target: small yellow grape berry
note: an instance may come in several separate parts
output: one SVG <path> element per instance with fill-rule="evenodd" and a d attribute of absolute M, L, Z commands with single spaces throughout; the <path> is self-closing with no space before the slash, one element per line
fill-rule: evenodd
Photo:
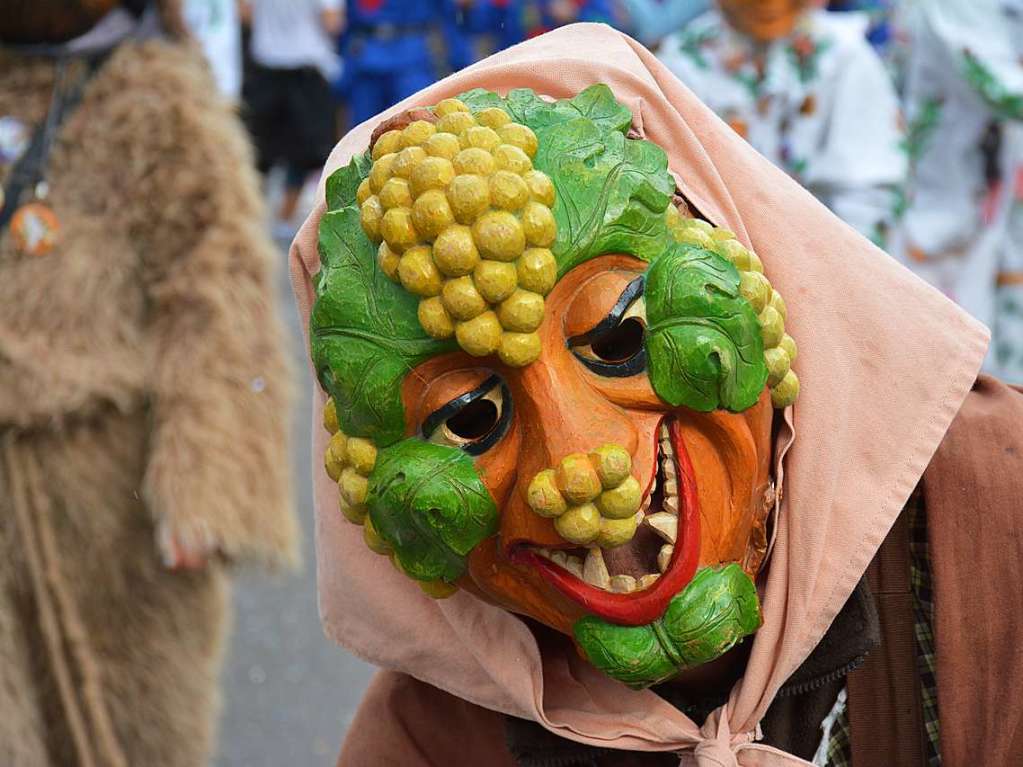
<path fill-rule="evenodd" d="M 522 214 L 522 224 L 527 243 L 535 247 L 548 247 L 554 242 L 556 235 L 556 224 L 550 209 L 538 202 L 528 202 Z"/>
<path fill-rule="evenodd" d="M 784 408 L 794 403 L 798 397 L 800 388 L 799 380 L 795 372 L 790 369 L 783 378 L 771 391 L 772 403 L 775 408 Z"/>
<path fill-rule="evenodd" d="M 364 523 L 368 510 L 366 504 L 357 504 L 353 505 L 346 500 L 343 495 L 339 495 L 338 501 L 339 509 L 348 521 L 360 525 Z"/>
<path fill-rule="evenodd" d="M 398 281 L 398 268 L 401 256 L 390 249 L 386 242 L 381 242 L 378 249 L 377 260 L 379 266 L 386 276 L 393 280 Z"/>
<path fill-rule="evenodd" d="M 526 499 L 529 506 L 535 513 L 543 517 L 552 518 L 559 516 L 567 510 L 568 506 L 557 487 L 555 480 L 555 470 L 547 469 L 536 474 L 528 486 L 526 492 Z"/>
<path fill-rule="evenodd" d="M 609 489 L 617 487 L 630 476 L 632 465 L 631 455 L 624 447 L 614 444 L 606 444 L 591 452 L 589 456 L 604 488 Z"/>
<path fill-rule="evenodd" d="M 429 240 L 435 239 L 440 233 L 454 222 L 454 215 L 444 191 L 437 189 L 431 189 L 418 196 L 412 206 L 412 223 L 418 233 L 425 238 Z"/>
<path fill-rule="evenodd" d="M 484 176 L 490 176 L 497 168 L 493 157 L 487 150 L 477 147 L 471 147 L 459 151 L 452 161 L 453 166 L 457 174 L 474 174 Z"/>
<path fill-rule="evenodd" d="M 417 310 L 417 314 L 420 325 L 431 337 L 438 339 L 446 339 L 454 335 L 455 328 L 454 323 L 450 315 L 444 307 L 440 297 L 425 298 L 420 301 Z"/>
<path fill-rule="evenodd" d="M 411 123 L 401 131 L 401 143 L 402 147 L 409 147 L 420 146 L 426 142 L 436 131 L 434 124 L 424 120 L 418 120 Z"/>
<path fill-rule="evenodd" d="M 787 308 L 784 300 L 778 291 L 773 290 L 768 304 L 776 310 L 784 321 L 787 317 Z"/>
<path fill-rule="evenodd" d="M 463 113 L 470 113 L 469 109 L 464 103 L 457 99 L 453 98 L 448 98 L 439 102 L 433 109 L 434 113 L 439 117 L 444 117 L 451 114 L 460 112 Z"/>
<path fill-rule="evenodd" d="M 675 233 L 675 237 L 678 242 L 699 248 L 711 250 L 714 248 L 714 243 L 709 234 L 701 229 L 693 227 L 686 227 L 688 228 Z"/>
<path fill-rule="evenodd" d="M 749 270 L 758 273 L 763 273 L 764 271 L 763 265 L 760 259 L 754 251 L 750 250 L 749 253 L 750 263 Z"/>
<path fill-rule="evenodd" d="M 495 130 L 511 122 L 511 118 L 504 110 L 497 107 L 490 107 L 476 114 L 476 119 L 479 124 Z"/>
<path fill-rule="evenodd" d="M 541 340 L 537 333 L 503 332 L 497 354 L 504 364 L 513 367 L 524 367 L 532 363 L 540 357 L 542 350 Z"/>
<path fill-rule="evenodd" d="M 676 229 L 685 228 L 684 220 L 680 211 L 673 203 L 670 203 L 665 210 L 664 217 L 666 226 L 670 229 Z"/>
<path fill-rule="evenodd" d="M 363 475 L 368 475 L 372 470 L 375 464 L 377 453 L 376 447 L 369 439 L 353 437 L 348 440 L 347 447 L 349 464 L 359 473 Z"/>
<path fill-rule="evenodd" d="M 355 469 L 349 466 L 343 469 L 339 482 L 339 487 L 341 495 L 349 504 L 355 505 L 364 503 L 368 493 L 368 481 L 366 477 L 355 471 Z"/>
<path fill-rule="evenodd" d="M 510 123 L 497 129 L 499 136 L 504 143 L 517 147 L 530 157 L 534 156 L 538 147 L 538 141 L 534 132 L 526 126 L 516 123 Z"/>
<path fill-rule="evenodd" d="M 779 346 L 772 348 L 766 349 L 764 355 L 769 375 L 768 376 L 767 385 L 772 388 L 779 383 L 789 371 L 791 363 L 788 353 Z"/>
<path fill-rule="evenodd" d="M 381 238 L 380 233 L 381 222 L 384 214 L 384 210 L 378 197 L 374 195 L 366 200 L 360 207 L 360 222 L 363 229 L 367 236 L 374 242 L 379 242 Z"/>
<path fill-rule="evenodd" d="M 389 153 L 381 157 L 373 163 L 369 176 L 370 187 L 373 192 L 378 194 L 387 180 L 392 177 L 395 163 L 397 159 L 398 155 L 393 153 Z"/>
<path fill-rule="evenodd" d="M 762 310 L 758 317 L 761 328 L 764 348 L 767 349 L 777 346 L 784 334 L 784 320 L 777 310 L 773 307 L 769 305 Z"/>
<path fill-rule="evenodd" d="M 517 261 L 517 274 L 519 285 L 524 289 L 541 295 L 545 295 L 550 292 L 556 282 L 557 276 L 557 264 L 552 252 L 545 248 L 528 248 Z"/>
<path fill-rule="evenodd" d="M 452 162 L 442 157 L 427 157 L 413 169 L 411 177 L 412 193 L 417 196 L 430 189 L 445 189 L 455 176 Z"/>
<path fill-rule="evenodd" d="M 740 272 L 740 293 L 751 305 L 755 313 L 759 314 L 767 304 L 771 295 L 771 285 L 763 275 L 753 272 Z"/>
<path fill-rule="evenodd" d="M 399 263 L 398 272 L 399 279 L 403 287 L 410 292 L 417 295 L 426 297 L 435 296 L 440 293 L 442 285 L 442 277 L 435 264 L 429 246 L 418 246 L 409 249 L 403 254 Z"/>
<path fill-rule="evenodd" d="M 413 169 L 429 156 L 422 147 L 415 146 L 403 149 L 397 154 L 391 166 L 391 174 L 401 178 L 410 179 Z"/>
<path fill-rule="evenodd" d="M 623 519 L 633 515 L 639 510 L 642 498 L 642 491 L 635 477 L 629 476 L 615 487 L 603 491 L 595 502 L 597 507 L 603 516 L 610 519 Z"/>
<path fill-rule="evenodd" d="M 532 163 L 527 154 L 519 147 L 508 144 L 502 144 L 493 150 L 493 157 L 498 168 L 506 170 L 522 175 L 532 170 Z"/>
<path fill-rule="evenodd" d="M 373 193 L 368 176 L 359 183 L 356 194 L 356 198 L 357 204 L 361 206 Z"/>
<path fill-rule="evenodd" d="M 454 584 L 450 584 L 440 579 L 428 581 L 416 581 L 423 593 L 434 599 L 444 599 L 448 598 L 458 591 L 458 587 Z"/>
<path fill-rule="evenodd" d="M 423 146 L 429 156 L 441 157 L 451 161 L 461 149 L 457 136 L 447 133 L 436 133 L 428 139 Z"/>
<path fill-rule="evenodd" d="M 617 519 L 602 519 L 600 523 L 600 530 L 596 539 L 597 545 L 604 549 L 614 548 L 623 545 L 631 540 L 635 535 L 638 524 L 635 513 L 627 518 Z"/>
<path fill-rule="evenodd" d="M 519 257 L 525 248 L 525 235 L 520 221 L 511 213 L 507 211 L 491 210 L 480 216 L 473 225 L 473 237 L 483 257 L 501 261 L 512 261 Z"/>
<path fill-rule="evenodd" d="M 347 439 L 345 435 L 340 432 L 336 432 L 330 440 L 324 454 L 324 464 L 326 472 L 334 482 L 338 481 L 345 466 L 347 455 L 346 445 Z"/>
<path fill-rule="evenodd" d="M 790 362 L 794 362 L 797 357 L 797 346 L 793 338 L 786 333 L 779 342 L 778 346 L 786 351 L 789 356 Z"/>
<path fill-rule="evenodd" d="M 587 503 L 598 497 L 602 490 L 600 479 L 586 454 L 582 453 L 574 453 L 563 458 L 556 469 L 555 475 L 556 483 L 561 493 L 570 503 L 577 504 Z"/>
<path fill-rule="evenodd" d="M 470 320 L 482 314 L 487 308 L 487 303 L 476 288 L 472 280 L 468 275 L 447 280 L 442 287 L 441 298 L 446 309 L 456 320 Z"/>
<path fill-rule="evenodd" d="M 323 411 L 323 427 L 332 435 L 338 432 L 340 428 L 335 401 L 331 396 L 325 403 Z"/>
<path fill-rule="evenodd" d="M 735 240 L 736 236 L 733 232 L 727 229 L 718 227 L 711 227 L 709 231 L 713 241 L 721 243 L 730 240 Z"/>
<path fill-rule="evenodd" d="M 514 264 L 495 261 L 480 261 L 476 266 L 473 273 L 473 280 L 478 290 L 485 300 L 492 304 L 497 304 L 509 297 L 515 290 L 517 286 L 516 268 Z"/>
<path fill-rule="evenodd" d="M 748 271 L 751 263 L 750 256 L 750 251 L 737 240 L 727 240 L 718 244 L 717 251 L 740 271 Z"/>
<path fill-rule="evenodd" d="M 709 235 L 716 229 L 713 225 L 703 219 L 693 218 L 688 218 L 685 220 L 687 228 L 702 231 Z"/>
<path fill-rule="evenodd" d="M 433 258 L 438 267 L 445 275 L 454 277 L 468 274 L 473 271 L 480 261 L 480 257 L 469 228 L 458 224 L 451 224 L 445 228 L 437 235 L 433 247 Z"/>
<path fill-rule="evenodd" d="M 378 160 L 385 155 L 398 152 L 402 148 L 401 141 L 401 131 L 397 130 L 390 130 L 380 135 L 372 147 L 371 157 L 374 161 Z"/>
<path fill-rule="evenodd" d="M 364 520 L 363 527 L 363 534 L 366 545 L 374 552 L 378 554 L 385 555 L 391 554 L 392 550 L 390 546 L 379 534 L 375 529 L 371 517 L 367 516 Z"/>
<path fill-rule="evenodd" d="M 495 353 L 501 340 L 502 329 L 496 315 L 493 311 L 487 311 L 471 320 L 465 322 L 461 322 L 456 325 L 456 338 L 459 345 L 464 351 L 473 356 L 484 356 Z"/>
<path fill-rule="evenodd" d="M 467 148 L 476 147 L 490 152 L 500 145 L 501 141 L 497 133 L 491 128 L 483 126 L 468 127 L 459 136 L 460 143 Z"/>
<path fill-rule="evenodd" d="M 549 176 L 542 172 L 537 170 L 533 170 L 526 173 L 522 176 L 528 187 L 531 197 L 535 200 L 549 207 L 554 207 L 556 196 L 555 188 L 552 181 Z"/>
<path fill-rule="evenodd" d="M 454 135 L 456 138 L 466 130 L 476 125 L 474 117 L 468 112 L 454 112 L 443 116 L 438 121 L 435 126 L 438 132 L 442 132 Z"/>
<path fill-rule="evenodd" d="M 402 252 L 417 243 L 419 238 L 412 221 L 410 208 L 391 208 L 384 213 L 380 226 L 380 233 L 391 249 L 397 252 Z"/>
<path fill-rule="evenodd" d="M 520 210 L 529 200 L 529 190 L 522 177 L 509 171 L 500 170 L 493 174 L 490 178 L 490 196 L 494 206 L 511 211 Z"/>
<path fill-rule="evenodd" d="M 379 193 L 379 198 L 381 203 L 385 209 L 389 209 L 399 207 L 410 207 L 412 204 L 412 197 L 409 182 L 404 179 L 395 177 L 387 180 L 384 184 Z"/>
<path fill-rule="evenodd" d="M 555 519 L 554 524 L 556 530 L 561 537 L 570 542 L 580 545 L 584 545 L 590 543 L 597 538 L 601 528 L 601 517 L 595 506 L 589 502 L 568 509 L 565 513 Z"/>
<path fill-rule="evenodd" d="M 541 326 L 544 315 L 544 300 L 542 296 L 536 293 L 520 289 L 516 289 L 514 293 L 500 304 L 497 311 L 502 326 L 505 330 L 523 333 L 531 333 Z"/>
<path fill-rule="evenodd" d="M 485 178 L 479 175 L 471 174 L 463 174 L 455 177 L 447 189 L 447 197 L 456 220 L 464 224 L 470 224 L 490 207 L 490 197 L 489 186 Z"/>

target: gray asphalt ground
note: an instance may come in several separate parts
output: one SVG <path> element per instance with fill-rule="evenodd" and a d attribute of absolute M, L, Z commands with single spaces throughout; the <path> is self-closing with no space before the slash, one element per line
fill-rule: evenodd
<path fill-rule="evenodd" d="M 299 574 L 272 577 L 260 572 L 243 572 L 236 582 L 234 597 L 234 631 L 223 674 L 223 702 L 218 767 L 316 767 L 335 764 L 341 741 L 374 668 L 327 640 L 320 629 L 316 600 L 310 445 L 309 441 L 310 383 L 301 334 L 282 253 L 278 278 L 280 298 L 296 369 L 300 374 L 300 398 L 293 428 L 293 459 L 296 505 L 302 523 L 304 567 Z"/>

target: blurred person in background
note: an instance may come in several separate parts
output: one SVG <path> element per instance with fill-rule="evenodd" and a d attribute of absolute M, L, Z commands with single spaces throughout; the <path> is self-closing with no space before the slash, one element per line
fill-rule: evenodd
<path fill-rule="evenodd" d="M 445 0 L 445 39 L 448 49 L 448 56 L 452 72 L 461 69 L 498 51 L 524 40 L 523 19 L 523 0 Z"/>
<path fill-rule="evenodd" d="M 892 37 L 892 18 L 895 8 L 895 0 L 833 0 L 827 4 L 829 10 L 837 12 L 851 11 L 865 14 L 869 20 L 866 35 L 867 39 L 879 52 L 884 53 L 887 49 Z"/>
<path fill-rule="evenodd" d="M 908 123 L 907 152 L 911 161 L 905 213 L 892 253 L 992 328 L 993 340 L 986 366 L 1007 380 L 1023 382 L 1023 181 L 1020 177 L 1023 158 L 1023 4 L 1020 0 L 933 0 L 907 3 L 899 18 L 900 31 L 907 37 L 905 107 Z"/>
<path fill-rule="evenodd" d="M 271 245 L 263 235 L 264 212 L 244 133 L 194 45 L 187 41 L 176 4 L 95 0 L 7 0 L 0 20 L 0 383 L 0 764 L 11 767 L 123 767 L 139 765 L 198 767 L 210 760 L 218 706 L 217 684 L 226 634 L 228 563 L 285 564 L 295 559 L 295 524 L 290 508 L 287 441 L 289 381 L 274 298 Z"/>
<path fill-rule="evenodd" d="M 239 21 L 237 0 L 182 0 L 182 11 L 185 23 L 192 37 L 199 42 L 214 74 L 218 87 L 223 94 L 235 102 L 241 97 L 242 74 L 241 30 Z"/>
<path fill-rule="evenodd" d="M 292 223 L 305 182 L 321 168 L 336 139 L 335 109 L 329 84 L 341 74 L 341 61 L 335 49 L 335 41 L 344 26 L 344 5 L 342 0 L 241 0 L 242 15 L 251 27 L 250 52 L 252 63 L 244 87 L 247 120 L 257 149 L 259 169 L 265 173 L 280 163 L 285 169 L 284 190 L 276 213 L 275 236 L 289 240 L 295 231 Z"/>
<path fill-rule="evenodd" d="M 757 150 L 796 179 L 841 218 L 883 247 L 891 228 L 906 167 L 897 98 L 885 67 L 864 38 L 866 19 L 855 14 L 836 14 L 814 8 L 805 0 L 720 0 L 716 7 L 664 41 L 657 55 L 673 73 Z"/>
<path fill-rule="evenodd" d="M 709 8 L 711 4 L 710 0 L 622 0 L 628 22 L 628 30 L 631 35 L 648 47 L 656 46 L 667 35 L 677 31 Z"/>
<path fill-rule="evenodd" d="M 451 11 L 448 0 L 351 0 L 347 11 L 348 21 L 341 43 L 345 64 L 344 82 L 340 89 L 349 106 L 351 125 L 356 125 L 434 82 L 438 74 L 430 44 L 430 37 L 444 21 L 446 10 Z"/>
<path fill-rule="evenodd" d="M 580 22 L 604 23 L 616 27 L 624 27 L 626 21 L 619 7 L 611 0 L 525 0 L 523 9 L 526 37 L 534 37 L 564 25 Z"/>

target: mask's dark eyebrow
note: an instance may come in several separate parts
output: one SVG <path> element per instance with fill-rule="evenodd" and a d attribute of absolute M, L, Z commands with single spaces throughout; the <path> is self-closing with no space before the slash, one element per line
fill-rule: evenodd
<path fill-rule="evenodd" d="M 484 396 L 502 382 L 499 376 L 494 375 L 485 380 L 479 387 L 453 399 L 429 415 L 424 421 L 421 428 L 421 433 L 427 439 L 438 426 L 470 403 Z"/>
<path fill-rule="evenodd" d="M 628 307 L 638 298 L 643 295 L 645 283 L 645 276 L 641 275 L 630 282 L 623 291 L 618 300 L 607 316 L 587 332 L 568 339 L 568 346 L 584 346 L 589 344 L 617 326 Z"/>

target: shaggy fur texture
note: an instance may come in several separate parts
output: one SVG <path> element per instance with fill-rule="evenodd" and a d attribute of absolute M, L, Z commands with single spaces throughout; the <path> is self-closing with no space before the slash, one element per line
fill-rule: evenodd
<path fill-rule="evenodd" d="M 58 250 L 38 259 L 16 254 L 7 236 L 0 243 L 0 459 L 0 574 L 0 764 L 15 767 L 82 765 L 82 731 L 104 767 L 104 717 L 127 764 L 192 767 L 208 760 L 217 706 L 216 685 L 225 625 L 225 580 L 218 564 L 190 574 L 166 571 L 155 538 L 214 543 L 229 559 L 278 564 L 295 562 L 296 533 L 288 477 L 287 432 L 289 383 L 273 296 L 272 253 L 248 148 L 233 114 L 216 94 L 204 65 L 186 45 L 153 42 L 121 46 L 89 84 L 81 105 L 62 128 L 49 162 L 50 199 L 64 230 Z M 34 126 L 45 115 L 53 81 L 53 63 L 0 53 L 0 115 L 15 115 Z M 66 659 L 76 703 L 59 694 L 58 656 Z"/>

